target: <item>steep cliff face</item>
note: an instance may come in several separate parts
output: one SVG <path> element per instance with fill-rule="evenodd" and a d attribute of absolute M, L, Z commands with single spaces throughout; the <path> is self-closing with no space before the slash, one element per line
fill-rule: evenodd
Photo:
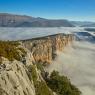
<path fill-rule="evenodd" d="M 37 62 L 47 63 L 51 63 L 52 60 L 55 59 L 56 55 L 56 51 L 63 51 L 65 46 L 70 43 L 72 42 L 73 38 L 73 36 L 71 35 L 59 34 L 55 34 L 57 35 L 53 35 L 45 37 L 35 39 L 29 40 L 27 40 L 23 41 L 23 44 L 25 48 L 27 48 L 32 52 L 34 60 Z"/>
<path fill-rule="evenodd" d="M 31 53 L 28 53 L 26 57 L 26 65 L 22 63 L 24 62 L 16 61 L 17 60 L 12 61 L 12 62 L 4 58 L 3 59 L 2 64 L 0 66 L 0 95 L 55 95 L 53 91 L 48 87 L 41 74 L 41 72 L 37 67 L 36 65 L 31 62 L 34 61 L 30 58 L 32 57 Z"/>
<path fill-rule="evenodd" d="M 45 74 L 39 69 L 38 68 L 36 63 L 40 62 L 43 63 L 51 63 L 51 61 L 55 58 L 56 54 L 56 51 L 63 51 L 65 46 L 71 42 L 72 42 L 73 38 L 73 36 L 72 35 L 56 34 L 57 35 L 53 35 L 45 37 L 39 38 L 29 40 L 19 41 L 21 42 L 21 46 L 20 47 L 24 48 L 27 53 L 23 62 L 23 58 L 21 61 L 13 60 L 15 61 L 9 61 L 9 60 L 2 57 L 2 63 L 0 65 L 0 95 L 56 95 L 48 86 L 43 76 Z"/>

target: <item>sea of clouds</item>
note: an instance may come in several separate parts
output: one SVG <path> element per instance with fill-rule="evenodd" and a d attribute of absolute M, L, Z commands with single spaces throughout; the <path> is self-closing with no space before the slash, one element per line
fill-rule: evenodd
<path fill-rule="evenodd" d="M 84 42 L 74 41 L 72 45 L 67 45 L 69 46 L 65 47 L 64 52 L 57 52 L 58 56 L 54 62 L 53 60 L 53 64 L 52 64 L 48 67 L 48 71 L 50 72 L 54 70 L 56 70 L 60 72 L 60 74 L 65 75 L 70 79 L 73 84 L 77 86 L 80 90 L 81 92 L 82 90 L 82 95 L 95 95 L 95 44 L 90 43 L 86 42 Z"/>
<path fill-rule="evenodd" d="M 55 34 L 62 33 L 66 33 L 67 34 L 73 32 L 79 31 L 83 31 L 83 28 L 81 28 L 77 27 L 76 29 L 76 27 L 70 28 L 72 27 L 61 27 L 47 28 L 49 27 L 45 28 L 29 28 L 25 27 L 21 28 L 21 27 L 16 28 L 6 27 L 8 28 L 4 27 L 0 27 L 0 40 L 18 40 L 29 39 L 39 37 L 50 35 Z"/>

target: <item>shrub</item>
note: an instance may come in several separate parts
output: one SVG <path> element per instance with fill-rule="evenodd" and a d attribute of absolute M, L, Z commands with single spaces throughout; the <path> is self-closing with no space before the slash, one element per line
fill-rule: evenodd
<path fill-rule="evenodd" d="M 33 78 L 34 85 L 37 80 L 37 76 L 36 69 L 35 65 L 29 65 L 28 68 L 28 73 L 29 71 L 28 75 L 30 80 L 32 80 Z"/>
<path fill-rule="evenodd" d="M 44 72 L 43 64 L 41 63 L 36 63 L 37 68 L 42 72 Z"/>
<path fill-rule="evenodd" d="M 24 54 L 24 57 L 26 53 L 24 49 L 22 48 L 17 47 L 21 44 L 20 43 L 16 41 L 0 41 L 0 58 L 3 57 L 4 57 L 10 60 L 11 61 L 13 61 L 15 59 L 19 61 L 20 61 L 23 56 Z M 21 55 L 20 53 L 21 51 Z"/>
<path fill-rule="evenodd" d="M 46 83 L 42 81 L 38 81 L 35 86 L 36 90 L 36 95 L 53 95 L 53 93 L 46 84 Z"/>
<path fill-rule="evenodd" d="M 66 79 L 68 78 L 64 76 L 60 76 L 58 72 L 54 71 L 53 71 L 50 76 L 50 77 L 47 81 L 47 85 L 55 92 L 59 95 L 79 95 L 82 93 L 77 89 L 79 88 L 77 88 L 73 85 L 71 84 L 69 79 Z"/>

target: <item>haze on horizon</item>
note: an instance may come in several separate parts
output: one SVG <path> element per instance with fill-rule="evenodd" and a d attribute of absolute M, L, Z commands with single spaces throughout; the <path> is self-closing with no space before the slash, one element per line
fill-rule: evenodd
<path fill-rule="evenodd" d="M 15 14 L 28 15 L 36 17 L 41 17 L 49 19 L 66 19 L 74 21 L 91 21 L 95 22 L 95 0 L 26 0 L 28 1 L 24 0 L 0 0 L 0 13 L 10 13 Z"/>

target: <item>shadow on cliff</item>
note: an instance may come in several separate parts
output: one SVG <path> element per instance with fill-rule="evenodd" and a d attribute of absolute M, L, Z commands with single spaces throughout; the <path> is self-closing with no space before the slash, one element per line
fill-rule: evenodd
<path fill-rule="evenodd" d="M 60 74 L 63 74 L 69 77 L 72 83 L 74 84 L 82 91 L 83 95 L 95 95 L 95 44 L 93 44 L 86 42 L 78 42 L 76 41 L 72 44 L 74 45 L 68 46 L 64 49 L 64 52 L 57 52 L 58 54 L 58 56 L 54 62 L 53 60 L 53 64 L 50 65 L 48 69 L 50 72 L 55 69 L 56 70 L 60 72 Z"/>

